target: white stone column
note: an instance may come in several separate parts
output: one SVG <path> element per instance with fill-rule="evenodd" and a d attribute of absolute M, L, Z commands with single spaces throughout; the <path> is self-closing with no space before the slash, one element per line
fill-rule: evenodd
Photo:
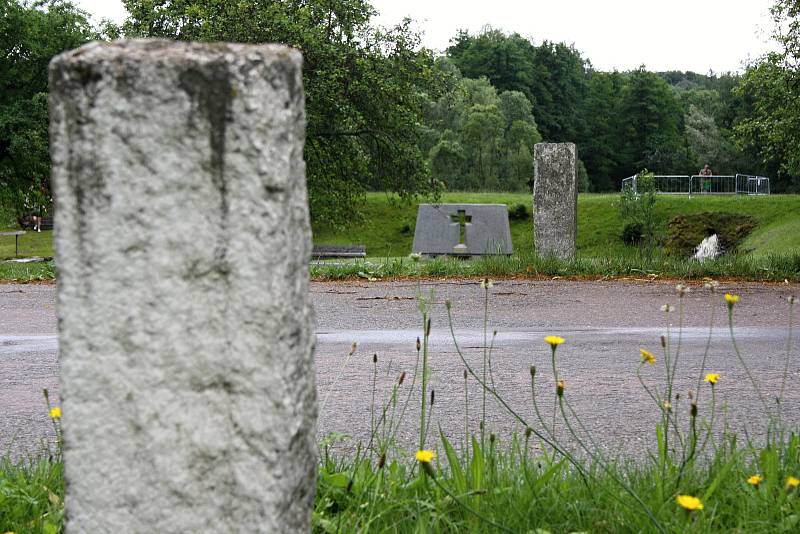
<path fill-rule="evenodd" d="M 312 312 L 308 294 L 308 262 L 311 248 L 303 153 L 305 125 L 300 53 L 286 47 L 137 40 L 90 44 L 55 57 L 50 66 L 50 100 L 62 395 L 67 527 L 69 533 L 297 532 L 308 531 L 314 495 L 316 400 L 312 357 L 313 343 Z"/>
<path fill-rule="evenodd" d="M 539 143 L 534 146 L 534 193 L 533 197 L 534 243 L 537 254 L 541 257 L 554 256 L 561 259 L 573 259 L 576 254 L 577 226 L 577 163 L 576 146 L 572 143 Z"/>

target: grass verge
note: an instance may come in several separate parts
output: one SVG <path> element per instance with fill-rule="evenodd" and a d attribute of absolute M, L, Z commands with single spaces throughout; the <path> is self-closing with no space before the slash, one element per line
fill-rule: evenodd
<path fill-rule="evenodd" d="M 624 278 L 663 278 L 687 280 L 709 278 L 732 278 L 757 281 L 800 281 L 800 253 L 782 254 L 772 254 L 763 256 L 731 255 L 703 262 L 692 261 L 666 256 L 657 256 L 649 260 L 633 254 L 612 257 L 586 258 L 564 261 L 553 258 L 541 258 L 532 253 L 509 256 L 486 257 L 468 261 L 441 257 L 428 261 L 415 261 L 410 258 L 388 258 L 336 263 L 322 263 L 312 264 L 310 270 L 314 280 L 373 279 L 408 277 L 522 277 L 539 278 L 546 277 L 611 279 Z"/>

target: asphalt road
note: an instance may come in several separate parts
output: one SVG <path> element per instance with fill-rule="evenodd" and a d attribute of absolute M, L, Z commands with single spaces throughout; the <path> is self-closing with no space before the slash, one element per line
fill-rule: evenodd
<path fill-rule="evenodd" d="M 660 312 L 662 304 L 679 305 L 673 283 L 620 281 L 587 282 L 557 281 L 497 281 L 489 292 L 487 342 L 484 346 L 485 293 L 475 281 L 415 282 L 311 283 L 317 323 L 317 381 L 321 410 L 318 428 L 320 438 L 334 431 L 352 436 L 341 447 L 368 441 L 373 423 L 380 415 L 401 372 L 408 376 L 398 391 L 398 408 L 387 410 L 386 419 L 396 421 L 412 382 L 417 358 L 416 339 L 423 334 L 417 293 L 426 294 L 432 327 L 429 346 L 430 387 L 436 391 L 430 432 L 441 428 L 455 443 L 462 439 L 467 425 L 477 432 L 483 399 L 478 383 L 470 377 L 466 383 L 469 416 L 465 418 L 465 368 L 449 330 L 445 301 L 452 301 L 453 328 L 460 352 L 480 376 L 485 346 L 491 345 L 492 376 L 497 390 L 507 403 L 535 428 L 542 427 L 533 417 L 531 406 L 530 365 L 537 366 L 537 396 L 546 421 L 551 421 L 553 406 L 553 379 L 546 335 L 559 335 L 567 340 L 558 349 L 558 373 L 566 382 L 566 398 L 598 445 L 610 453 L 636 457 L 651 444 L 659 411 L 635 378 L 640 346 L 654 352 L 660 361 L 642 369 L 642 375 L 653 388 L 662 388 L 664 369 L 659 337 L 669 330 L 673 352 L 677 347 L 680 312 Z M 673 407 L 684 421 L 689 409 L 687 393 L 695 387 L 705 346 L 711 339 L 705 369 L 722 375 L 715 389 L 719 421 L 725 421 L 734 432 L 757 438 L 764 432 L 764 409 L 733 349 L 722 292 L 729 291 L 742 296 L 735 309 L 736 338 L 745 361 L 762 390 L 764 399 L 773 410 L 784 372 L 788 331 L 788 295 L 800 293 L 796 285 L 735 284 L 722 284 L 715 296 L 696 284 L 684 298 L 683 328 L 680 335 L 680 352 Z M 53 435 L 41 392 L 45 387 L 58 394 L 55 285 L 0 285 L 0 451 L 9 451 L 15 456 L 33 451 Z M 799 359 L 800 329 L 795 327 L 782 413 L 788 425 L 796 430 L 800 419 Z M 487 404 L 487 428 L 504 440 L 525 428 L 489 397 Z M 402 445 L 413 447 L 419 431 L 419 381 L 395 436 Z M 701 384 L 700 415 L 709 415 L 710 386 Z M 712 304 L 715 312 L 714 329 L 708 337 Z M 556 432 L 566 439 L 561 421 Z"/>

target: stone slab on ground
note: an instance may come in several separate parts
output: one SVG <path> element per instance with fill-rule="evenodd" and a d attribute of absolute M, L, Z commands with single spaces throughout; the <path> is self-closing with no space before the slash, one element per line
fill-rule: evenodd
<path fill-rule="evenodd" d="M 539 143 L 534 146 L 534 190 L 533 199 L 534 243 L 537 254 L 541 257 L 553 256 L 566 260 L 574 258 L 576 254 L 577 230 L 577 157 L 575 143 Z"/>
<path fill-rule="evenodd" d="M 500 254 L 509 255 L 513 253 L 507 207 L 503 204 L 419 204 L 412 252 L 430 256 L 447 255 L 474 256 Z"/>
<path fill-rule="evenodd" d="M 50 105 L 57 260 L 67 532 L 308 532 L 314 497 L 316 460 L 312 312 L 308 296 L 308 264 L 311 248 L 303 155 L 305 120 L 300 53 L 280 45 L 206 44 L 145 40 L 90 44 L 55 57 L 50 66 Z"/>

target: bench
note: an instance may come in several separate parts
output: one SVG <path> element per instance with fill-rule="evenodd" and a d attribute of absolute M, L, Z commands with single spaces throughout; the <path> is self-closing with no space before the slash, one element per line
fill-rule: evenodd
<path fill-rule="evenodd" d="M 312 251 L 312 258 L 318 260 L 332 258 L 366 258 L 366 247 L 363 245 L 314 245 Z"/>
<path fill-rule="evenodd" d="M 0 232 L 0 237 L 11 236 L 15 236 L 15 256 L 18 256 L 19 254 L 18 240 L 20 235 L 26 234 L 26 231 L 14 231 L 10 232 Z"/>

